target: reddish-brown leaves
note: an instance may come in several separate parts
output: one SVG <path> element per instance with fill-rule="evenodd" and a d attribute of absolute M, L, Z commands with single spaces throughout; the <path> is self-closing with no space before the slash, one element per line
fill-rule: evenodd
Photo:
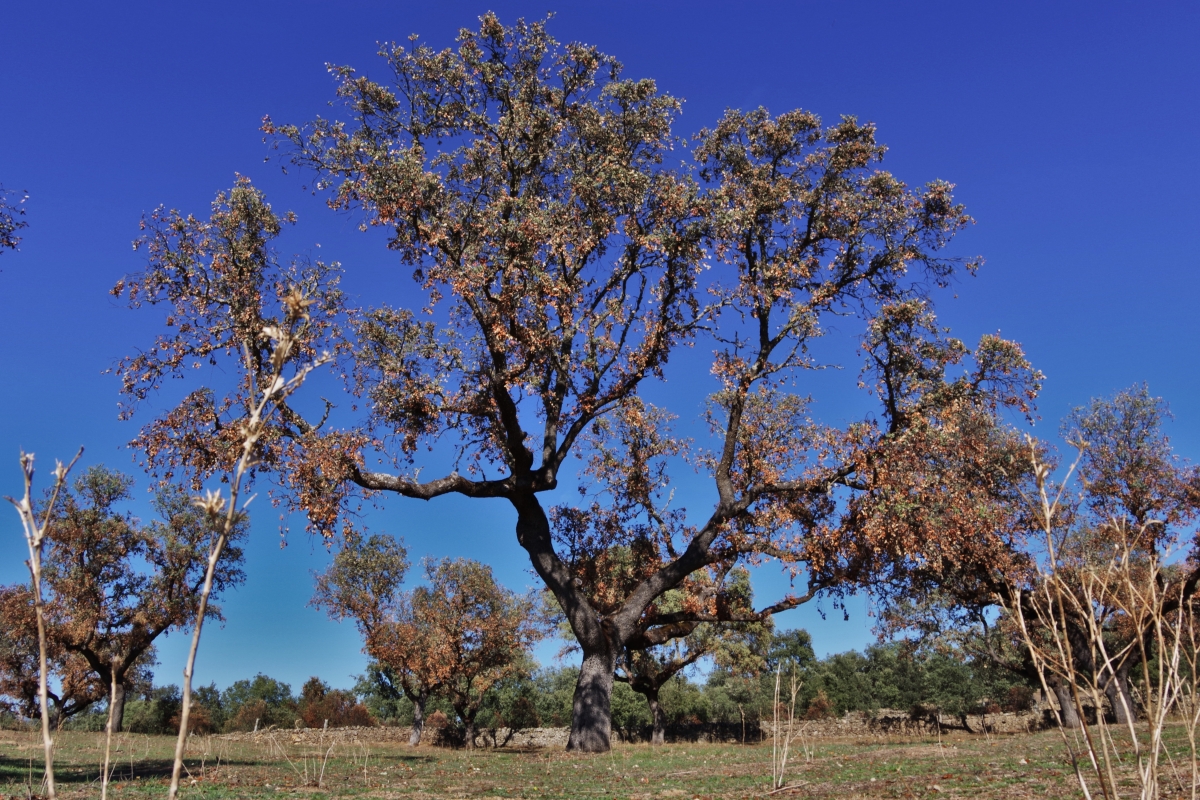
<path fill-rule="evenodd" d="M 333 618 L 352 618 L 364 634 L 366 652 L 395 675 L 401 688 L 415 701 L 424 696 L 445 695 L 465 722 L 473 719 L 487 690 L 500 680 L 525 667 L 528 648 L 545 633 L 531 598 L 518 596 L 495 583 L 487 566 L 465 559 L 424 562 L 426 585 L 407 592 L 399 588 L 408 565 L 404 548 L 389 536 L 375 535 L 365 538 L 347 529 L 344 544 L 328 570 L 318 577 L 314 603 L 327 609 Z"/>

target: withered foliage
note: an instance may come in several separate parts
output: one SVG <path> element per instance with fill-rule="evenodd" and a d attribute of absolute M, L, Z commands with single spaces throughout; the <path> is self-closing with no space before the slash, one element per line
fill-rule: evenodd
<path fill-rule="evenodd" d="M 532 598 L 520 596 L 495 583 L 489 567 L 467 559 L 424 561 L 425 585 L 406 592 L 399 588 L 407 567 L 405 549 L 389 536 L 378 535 L 363 538 L 348 529 L 343 546 L 326 572 L 318 576 L 314 604 L 327 609 L 334 619 L 352 618 L 365 637 L 365 651 L 385 669 L 384 675 L 414 703 L 413 745 L 420 741 L 427 699 L 436 696 L 446 697 L 464 726 L 467 747 L 474 746 L 475 721 L 486 694 L 496 683 L 527 668 L 528 649 L 546 633 Z"/>
<path fill-rule="evenodd" d="M 332 69 L 348 120 L 319 119 L 304 127 L 263 120 L 269 139 L 309 173 L 334 208 L 361 211 L 364 226 L 383 226 L 424 297 L 412 307 L 377 305 L 342 317 L 343 299 L 326 270 L 305 272 L 329 324 L 314 328 L 336 343 L 350 387 L 367 405 L 362 423 L 334 432 L 289 412 L 263 441 L 261 458 L 318 530 L 330 536 L 351 489 L 429 499 L 449 493 L 507 499 L 518 513 L 517 538 L 566 616 L 584 651 L 571 748 L 608 748 L 608 698 L 616 659 L 632 641 L 668 641 L 674 625 L 754 620 L 867 578 L 883 562 L 938 559 L 987 508 L 972 475 L 990 468 L 999 410 L 1028 413 L 1041 381 L 1016 344 L 989 335 L 972 351 L 936 326 L 929 293 L 977 266 L 941 254 L 970 219 L 943 181 L 912 189 L 879 167 L 884 151 L 872 126 L 848 117 L 828 126 L 809 112 L 730 111 L 693 143 L 694 165 L 676 164 L 684 146 L 671 132 L 681 104 L 647 80 L 626 79 L 617 61 L 584 44 L 559 45 L 538 21 L 505 26 L 489 13 L 451 49 L 437 51 L 415 40 L 382 50 L 392 80 L 378 83 L 345 66 Z M 192 358 L 229 354 L 248 388 L 258 373 L 254 328 L 239 315 L 266 318 L 274 271 L 264 247 L 279 224 L 257 194 L 241 183 L 204 223 L 170 214 L 151 224 L 151 268 L 129 296 L 171 300 L 180 334 L 121 366 L 133 402 Z M 244 405 L 247 387 L 228 393 L 204 390 L 147 428 L 140 442 L 160 469 L 211 470 L 228 459 L 225 427 Z M 837 321 L 836 330 L 857 332 L 868 361 L 862 384 L 880 400 L 879 413 L 840 429 L 812 418 L 803 380 L 819 363 L 812 346 Z M 717 390 L 708 400 L 709 441 L 662 444 L 664 415 L 650 410 L 637 393 L 681 347 L 710 347 Z M 558 516 L 566 538 L 583 542 L 575 556 L 561 551 L 538 494 L 557 488 L 561 470 L 585 438 L 609 454 L 591 463 L 606 491 L 601 506 Z M 718 586 L 735 564 L 780 558 L 808 585 L 760 609 L 731 611 Z M 711 509 L 703 520 L 666 507 L 654 496 L 667 478 L 652 462 L 684 457 L 712 479 Z M 425 446 L 453 456 L 451 472 L 430 478 L 420 467 Z M 678 611 L 656 612 L 656 599 L 681 586 L 688 600 Z M 221 305 L 198 302 L 212 281 L 228 287 Z M 914 513 L 876 516 L 901 496 Z M 704 398 L 680 398 L 678 413 L 691 415 Z M 378 458 L 390 469 L 367 470 Z"/>
<path fill-rule="evenodd" d="M 115 370 L 122 382 L 122 418 L 130 417 L 138 405 L 166 387 L 166 382 L 207 367 L 233 368 L 226 385 L 204 385 L 189 392 L 178 404 L 144 427 L 132 444 L 144 455 L 144 465 L 165 483 L 183 479 L 197 492 L 207 478 L 231 474 L 242 451 L 244 422 L 274 373 L 272 331 L 281 329 L 288 317 L 287 297 L 301 296 L 315 300 L 305 308 L 306 324 L 298 327 L 288 361 L 299 371 L 346 347 L 339 330 L 343 307 L 338 265 L 318 261 L 281 264 L 271 246 L 285 225 L 295 222 L 292 214 L 279 217 L 247 179 L 239 177 L 231 190 L 217 194 L 208 221 L 161 207 L 142 222 L 143 233 L 134 246 L 147 255 L 145 271 L 119 280 L 111 294 L 125 298 L 132 307 L 163 306 L 165 330 L 148 349 L 121 360 Z M 277 420 L 256 443 L 256 469 L 271 469 L 290 475 L 297 440 L 311 440 L 319 450 L 321 424 L 308 422 L 283 399 Z"/>
<path fill-rule="evenodd" d="M 17 200 L 18 193 L 6 189 L 0 184 L 0 253 L 6 249 L 17 250 L 21 240 L 20 231 L 28 226 L 28 222 L 24 219 L 25 213 L 24 204 L 28 196 L 21 192 Z"/>
<path fill-rule="evenodd" d="M 147 669 L 154 664 L 154 643 L 161 635 L 194 622 L 212 532 L 202 514 L 180 490 L 168 488 L 157 493 L 154 504 L 160 519 L 143 523 L 119 511 L 119 504 L 129 499 L 131 479 L 98 465 L 89 469 L 62 496 L 48 517 L 46 554 L 42 569 L 48 640 L 53 671 L 61 687 L 55 700 L 58 722 L 108 696 L 114 680 L 117 688 L 113 728 L 120 730 L 126 693 L 148 683 Z M 24 710 L 37 700 L 28 693 L 36 690 L 36 670 L 24 672 L 19 663 L 36 658 L 36 628 L 27 587 L 5 587 L 0 612 L 6 632 L 3 694 L 21 699 Z M 227 550 L 214 577 L 217 592 L 242 582 L 242 551 L 236 544 Z M 211 604 L 206 614 L 220 620 L 220 608 Z M 235 539 L 241 540 L 247 527 L 240 525 Z M 9 654 L 18 661 L 9 666 Z"/>
<path fill-rule="evenodd" d="M 0 586 L 0 696 L 8 700 L 7 704 L 12 711 L 29 720 L 40 717 L 38 640 L 33 596 L 27 585 Z M 47 662 L 52 682 L 47 691 L 51 727 L 56 727 L 77 714 L 87 711 L 94 704 L 108 696 L 109 687 L 90 668 L 84 658 L 63 648 L 60 642 L 47 637 Z"/>
<path fill-rule="evenodd" d="M 1193 604 L 1200 578 L 1196 558 L 1195 523 L 1200 515 L 1200 470 L 1176 457 L 1162 428 L 1169 415 L 1166 404 L 1142 385 L 1075 409 L 1062 423 L 1060 435 L 1081 451 L 1076 465 L 1078 481 L 1048 510 L 1035 502 L 1054 465 L 1045 443 L 1013 441 L 992 453 L 1005 456 L 978 483 L 993 487 L 990 511 L 978 517 L 992 525 L 974 531 L 937 560 L 889 573 L 894 580 L 881 586 L 884 603 L 882 633 L 916 635 L 927 641 L 958 641 L 977 657 L 987 658 L 1033 681 L 1037 673 L 1025 638 L 1049 637 L 1053 631 L 1039 626 L 1041 620 L 1058 619 L 1079 681 L 1101 687 L 1111 711 L 1121 723 L 1137 709 L 1129 682 L 1151 647 L 1134 646 L 1154 633 L 1116 603 L 1092 604 L 1085 593 L 1121 596 L 1122 581 L 1137 584 L 1150 574 L 1164 603 L 1154 614 L 1168 617 Z M 1069 680 L 1051 675 L 1052 688 L 1060 694 L 1065 725 L 1081 724 L 1069 700 Z M 1090 639 L 1101 629 L 1113 658 L 1100 664 Z M 1074 599 L 1052 609 L 1047 604 L 1046 575 L 1053 575 L 1055 592 Z M 1014 614 L 1018 611 L 1025 622 L 1024 634 Z M 1106 574 L 1109 585 L 1096 583 Z M 1111 566 L 1119 555 L 1120 570 Z"/>

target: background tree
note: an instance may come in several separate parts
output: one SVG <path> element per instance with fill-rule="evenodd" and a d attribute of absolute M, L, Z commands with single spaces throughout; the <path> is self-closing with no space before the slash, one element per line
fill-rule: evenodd
<path fill-rule="evenodd" d="M 391 669 L 375 661 L 371 661 L 367 666 L 365 673 L 357 677 L 354 691 L 374 719 L 386 724 L 412 724 L 414 720 L 414 704 L 409 700 L 400 686 L 398 677 Z"/>
<path fill-rule="evenodd" d="M 467 559 L 426 561 L 425 570 L 428 586 L 418 587 L 412 593 L 414 619 L 435 630 L 449 642 L 443 690 L 463 727 L 467 748 L 473 748 L 477 728 L 476 719 L 489 691 L 500 681 L 528 670 L 530 647 L 545 635 L 546 625 L 537 613 L 537 605 L 532 597 L 519 595 L 496 584 L 492 577 L 490 567 Z M 405 637 L 399 627 L 390 629 L 394 637 Z"/>
<path fill-rule="evenodd" d="M 416 624 L 410 595 L 400 589 L 409 566 L 406 550 L 400 542 L 390 536 L 375 534 L 365 537 L 348 527 L 344 530 L 342 546 L 326 571 L 317 576 L 312 604 L 325 609 L 334 620 L 352 619 L 364 637 L 364 649 L 374 661 L 368 675 L 370 682 L 384 699 L 394 702 L 401 695 L 412 703 L 413 718 L 410 745 L 417 746 L 423 734 L 426 708 L 430 697 L 440 691 L 444 680 L 440 665 L 442 643 L 430 637 L 433 629 Z M 387 630 L 394 624 L 405 626 L 405 637 L 394 636 Z"/>
<path fill-rule="evenodd" d="M 259 673 L 253 678 L 235 681 L 220 694 L 220 701 L 227 718 L 226 728 L 233 730 L 253 730 L 259 727 L 273 726 L 291 728 L 297 716 L 297 703 L 288 684 Z"/>
<path fill-rule="evenodd" d="M 1115 547 L 1126 545 L 1126 532 L 1139 531 L 1130 556 L 1135 559 L 1161 558 L 1165 548 L 1187 541 L 1200 506 L 1200 471 L 1175 457 L 1161 426 L 1169 414 L 1165 403 L 1140 385 L 1074 410 L 1061 425 L 1062 437 L 1083 447 L 1078 463 L 1080 491 L 1057 511 L 1059 578 L 1082 592 L 1082 580 L 1110 558 Z M 1046 550 L 1029 507 L 1031 454 L 1046 462 L 1045 445 L 1035 443 L 994 449 L 996 455 L 1008 450 L 1008 467 L 979 482 L 990 487 L 992 526 L 975 526 L 973 535 L 945 551 L 939 563 L 897 570 L 898 602 L 883 616 L 890 626 L 924 634 L 953 635 L 991 656 L 991 660 L 1030 681 L 1035 675 L 1029 652 L 1020 642 L 1011 613 L 1020 605 L 1027 624 L 1037 624 L 1041 594 L 1033 564 Z M 1108 609 L 1105 628 L 1114 652 L 1123 651 L 1110 675 L 1097 675 L 1106 689 L 1113 712 L 1122 723 L 1136 708 L 1129 690 L 1129 671 L 1137 665 L 1141 648 L 1122 646 L 1147 633 L 1127 627 L 1128 619 Z M 1066 629 L 1077 668 L 1088 675 L 1100 669 L 1087 642 L 1087 620 L 1067 617 Z M 1188 602 L 1200 581 L 1200 573 L 1188 561 L 1188 566 L 1163 573 L 1175 583 L 1175 602 Z M 1067 683 L 1051 678 L 1066 726 L 1080 725 Z"/>
<path fill-rule="evenodd" d="M 39 703 L 39 652 L 33 595 L 27 585 L 0 586 L 0 695 L 11 700 L 17 713 L 29 719 L 39 718 L 41 714 Z M 47 663 L 51 678 L 47 691 L 51 727 L 57 728 L 72 717 L 85 712 L 109 694 L 109 688 L 80 655 L 64 649 L 58 639 L 47 637 Z M 135 674 L 142 677 L 142 670 L 136 670 Z"/>
<path fill-rule="evenodd" d="M 1153 397 L 1144 383 L 1074 410 L 1061 425 L 1060 434 L 1065 441 L 1083 443 L 1077 469 L 1083 488 L 1079 506 L 1071 511 L 1068 532 L 1060 550 L 1064 569 L 1084 572 L 1101 560 L 1107 561 L 1124 532 L 1135 531 L 1134 556 L 1141 559 L 1162 559 L 1168 550 L 1186 538 L 1184 534 L 1200 512 L 1200 469 L 1182 462 L 1173 452 L 1162 426 L 1171 416 L 1164 399 Z M 1149 632 L 1131 627 L 1128 617 L 1118 614 L 1105 626 L 1116 651 L 1124 651 L 1103 683 L 1113 712 L 1120 724 L 1136 714 L 1136 705 L 1130 690 L 1130 671 L 1140 663 L 1142 648 L 1120 646 Z M 1200 573 L 1194 565 L 1173 577 L 1184 582 L 1178 602 L 1190 602 Z M 1088 648 L 1077 646 L 1082 669 L 1103 670 L 1088 656 Z M 1195 541 L 1190 542 L 1189 560 L 1195 560 Z"/>
<path fill-rule="evenodd" d="M 665 739 L 665 715 L 660 703 L 660 690 L 671 679 L 704 658 L 710 658 L 714 666 L 734 675 L 756 675 L 764 670 L 766 650 L 771 640 L 773 622 L 769 618 L 760 622 L 712 622 L 698 623 L 686 634 L 663 643 L 640 649 L 628 648 L 619 663 L 615 679 L 626 683 L 646 699 L 652 723 L 651 745 L 662 745 Z M 749 572 L 744 569 L 737 569 L 724 578 L 723 601 L 735 613 L 745 613 L 754 611 Z M 689 599 L 678 589 L 662 595 L 656 602 L 656 609 L 662 613 L 680 612 Z"/>
<path fill-rule="evenodd" d="M 527 667 L 528 649 L 544 632 L 533 601 L 496 585 L 487 566 L 465 559 L 424 562 L 426 585 L 405 593 L 399 588 L 408 565 L 403 547 L 390 537 L 379 535 L 363 538 L 347 530 L 344 544 L 327 571 L 318 577 L 314 604 L 327 609 L 334 619 L 352 618 L 365 636 L 367 653 L 386 669 L 378 674 L 392 689 L 399 689 L 412 702 L 414 719 L 410 744 L 418 744 L 424 727 L 426 705 L 432 696 L 445 696 L 463 725 L 467 746 L 473 746 L 477 717 L 490 687 Z"/>
<path fill-rule="evenodd" d="M 126 693 L 134 687 L 158 636 L 194 623 L 200 586 L 203 582 L 211 533 L 206 519 L 181 490 L 167 487 L 156 494 L 154 505 L 161 519 L 144 525 L 117 510 L 118 504 L 129 499 L 130 478 L 97 465 L 84 472 L 50 517 L 49 546 L 45 566 L 51 639 L 64 651 L 79 656 L 102 686 L 116 685 L 113 718 L 115 731 L 121 731 Z M 243 581 L 241 540 L 247 528 L 244 522 L 239 524 L 213 578 L 216 594 Z M 220 607 L 210 604 L 206 615 L 220 620 Z"/>
<path fill-rule="evenodd" d="M 789 608 L 866 572 L 861 564 L 894 531 L 866 526 L 861 512 L 839 517 L 835 491 L 878 496 L 920 457 L 920 439 L 948 429 L 951 417 L 998 406 L 1027 409 L 1038 382 L 1015 344 L 985 336 L 970 368 L 968 348 L 941 335 L 927 303 L 928 290 L 949 282 L 958 263 L 936 255 L 969 219 L 941 181 L 914 191 L 877 167 L 883 153 L 872 128 L 849 118 L 827 128 L 809 113 L 731 112 L 697 142 L 698 173 L 668 164 L 679 103 L 647 81 L 625 81 L 615 60 L 583 45 L 558 46 L 539 22 L 505 27 L 488 14 L 477 31 L 461 31 L 457 50 L 391 46 L 383 53 L 397 80 L 387 87 L 342 68 L 335 70 L 352 121 L 319 120 L 305 128 L 264 123 L 297 163 L 313 170 L 336 207 L 363 209 L 366 224 L 390 227 L 392 243 L 427 296 L 420 311 L 381 305 L 354 318 L 347 373 L 371 412 L 360 425 L 336 433 L 291 410 L 273 429 L 280 450 L 262 455 L 318 530 L 332 534 L 339 507 L 358 489 L 428 499 L 448 493 L 507 499 L 517 512 L 517 538 L 563 610 L 584 652 L 569 748 L 601 752 L 609 748 L 609 699 L 617 659 L 628 644 L 656 627 L 723 620 L 710 608 L 646 619 L 655 599 L 709 566 L 776 557 L 810 578 L 808 588 L 755 613 Z M 703 335 L 718 350 L 712 367 L 721 387 L 709 403 L 714 445 L 694 459 L 714 479 L 714 506 L 707 519 L 685 526 L 614 610 L 598 612 L 556 546 L 539 494 L 556 488 L 561 467 L 594 423 L 620 409 L 628 420 L 640 383 L 659 376 L 676 346 Z M 790 383 L 816 364 L 807 350 L 828 317 L 863 321 L 868 382 L 882 400 L 882 416 L 840 430 L 814 423 Z M 194 354 L 206 357 L 260 346 L 240 329 L 239 305 L 198 305 L 175 301 L 179 333 L 151 353 L 125 363 L 126 392 L 136 401 Z M 161 468 L 211 474 L 221 447 L 220 415 L 243 400 L 203 392 L 148 428 L 141 441 Z M 193 297 L 189 248 L 237 217 L 233 199 L 208 228 L 171 216 L 155 227 L 152 280 L 159 297 Z M 415 461 L 421 443 L 452 453 L 456 466 L 445 476 L 424 481 Z M 233 270 L 241 297 L 264 297 L 265 268 Z M 342 308 L 335 286 L 326 280 L 322 320 Z M 366 470 L 366 457 L 379 451 L 393 460 L 392 472 Z M 896 537 L 886 547 L 911 552 L 930 539 Z M 245 250 L 254 265 L 272 230 Z M 923 476 L 939 467 L 927 460 L 916 465 Z"/>

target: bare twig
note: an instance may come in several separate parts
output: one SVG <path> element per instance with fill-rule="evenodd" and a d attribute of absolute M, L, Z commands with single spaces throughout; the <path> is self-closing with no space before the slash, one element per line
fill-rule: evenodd
<path fill-rule="evenodd" d="M 47 678 L 48 669 L 45 621 L 41 585 L 44 542 L 50 519 L 69 472 L 82 455 L 82 447 L 66 467 L 58 460 L 54 472 L 55 480 L 48 503 L 44 506 L 40 522 L 32 498 L 32 488 L 34 473 L 34 454 L 22 452 L 20 458 L 25 493 L 19 501 L 11 497 L 5 497 L 16 509 L 21 519 L 30 557 L 27 563 L 31 574 L 39 643 L 39 697 L 45 758 L 45 779 L 48 797 L 53 800 L 56 792 L 53 768 L 53 740 L 50 733 Z"/>
<path fill-rule="evenodd" d="M 787 707 L 786 727 L 781 730 L 780 711 L 782 705 L 780 701 L 781 689 L 782 665 L 777 668 L 774 696 L 772 758 L 772 788 L 776 791 L 784 790 L 785 771 L 790 752 L 790 747 L 797 735 L 795 731 L 795 704 L 802 683 L 798 681 L 794 668 L 790 680 L 790 698 Z"/>
<path fill-rule="evenodd" d="M 1185 581 L 1172 581 L 1162 567 L 1171 550 L 1145 546 L 1153 520 L 1134 529 L 1121 519 L 1112 519 L 1103 529 L 1109 549 L 1104 552 L 1085 542 L 1083 552 L 1064 558 L 1062 547 L 1067 535 L 1057 530 L 1059 507 L 1068 482 L 1053 487 L 1048 480 L 1049 468 L 1033 454 L 1038 496 L 1032 503 L 1047 547 L 1044 562 L 1036 562 L 1036 585 L 1031 589 L 1014 588 L 1010 609 L 1045 692 L 1051 694 L 1051 683 L 1063 688 L 1055 715 L 1084 797 L 1091 798 L 1088 774 L 1106 798 L 1118 799 L 1122 786 L 1117 770 L 1134 768 L 1141 800 L 1159 798 L 1160 764 L 1166 747 L 1162 737 L 1169 713 L 1176 709 L 1182 714 L 1189 741 L 1192 782 L 1191 797 L 1196 798 L 1197 770 L 1196 728 L 1200 721 L 1195 624 Z M 1142 727 L 1123 683 L 1122 666 L 1131 663 L 1141 664 Z M 1104 715 L 1106 697 L 1129 737 L 1127 764 L 1123 762 L 1116 732 Z M 1064 717 L 1070 702 L 1080 723 L 1079 738 L 1068 737 Z M 1096 722 L 1090 725 L 1084 711 L 1085 697 L 1096 711 Z M 1086 755 L 1090 769 L 1083 769 L 1079 755 Z M 1113 637 L 1115 630 L 1125 630 L 1125 636 Z"/>

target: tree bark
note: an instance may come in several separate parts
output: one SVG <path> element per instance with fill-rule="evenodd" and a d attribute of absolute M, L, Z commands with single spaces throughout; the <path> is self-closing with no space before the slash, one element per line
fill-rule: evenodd
<path fill-rule="evenodd" d="M 123 731 L 123 716 L 126 703 L 127 691 L 125 686 L 118 680 L 115 685 L 113 694 L 112 725 L 114 733 L 119 733 Z"/>
<path fill-rule="evenodd" d="M 536 572 L 553 592 L 583 651 L 584 657 L 574 694 L 571 731 L 566 747 L 571 751 L 604 753 L 611 749 L 611 695 L 617 659 L 625 643 L 611 620 L 602 618 L 588 603 L 585 592 L 573 584 L 569 571 L 554 551 L 549 520 L 534 493 L 512 495 L 508 498 L 518 513 L 517 540 L 527 552 Z"/>
<path fill-rule="evenodd" d="M 652 720 L 652 732 L 651 745 L 664 745 L 665 737 L 664 715 L 660 704 L 657 690 L 656 689 L 646 694 Z"/>
<path fill-rule="evenodd" d="M 1081 728 L 1081 723 L 1074 702 L 1073 695 L 1068 685 L 1064 682 L 1059 682 L 1053 688 L 1060 707 L 1060 714 L 1063 726 L 1067 728 Z"/>
<path fill-rule="evenodd" d="M 427 700 L 427 693 L 422 689 L 413 703 L 413 722 L 409 740 L 409 745 L 415 747 L 420 743 L 423 733 L 425 721 L 425 708 Z"/>
<path fill-rule="evenodd" d="M 1105 692 L 1113 711 L 1114 717 L 1117 724 L 1124 725 L 1137 722 L 1137 711 L 1130 690 L 1128 672 L 1128 668 L 1117 671 L 1115 675 L 1110 677 L 1105 687 Z"/>
<path fill-rule="evenodd" d="M 583 661 L 574 694 L 572 723 L 567 749 L 571 751 L 602 753 L 611 750 L 611 695 L 618 652 L 613 647 L 590 651 L 585 648 Z"/>
<path fill-rule="evenodd" d="M 465 731 L 465 747 L 469 750 L 475 749 L 476 727 L 474 719 L 464 719 Z"/>

